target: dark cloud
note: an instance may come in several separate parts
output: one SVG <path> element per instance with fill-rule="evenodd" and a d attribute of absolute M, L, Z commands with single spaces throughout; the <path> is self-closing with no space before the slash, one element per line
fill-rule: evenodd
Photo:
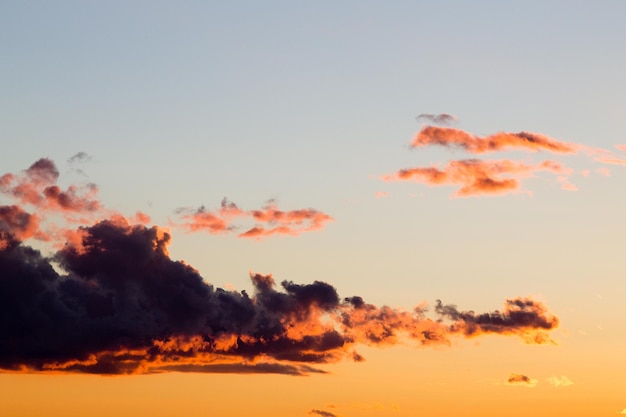
<path fill-rule="evenodd" d="M 435 312 L 443 317 L 451 319 L 455 322 L 451 327 L 451 332 L 460 332 L 470 337 L 484 333 L 515 334 L 525 337 L 528 342 L 535 343 L 546 343 L 551 342 L 544 331 L 555 329 L 559 323 L 558 318 L 547 313 L 544 305 L 532 299 L 520 297 L 506 300 L 504 311 L 478 314 L 471 311 L 459 311 L 455 305 L 443 305 L 438 299 L 435 308 Z M 532 329 L 532 333 L 526 333 Z"/>
<path fill-rule="evenodd" d="M 504 312 L 478 314 L 458 311 L 454 306 L 438 303 L 434 311 L 449 323 L 427 319 L 423 306 L 411 312 L 367 304 L 358 296 L 340 299 L 334 287 L 321 281 L 306 285 L 283 281 L 279 292 L 271 275 L 252 274 L 253 295 L 216 288 L 209 284 L 190 265 L 170 259 L 167 249 L 171 236 L 158 228 L 127 224 L 124 219 L 117 218 L 79 229 L 63 248 L 50 257 L 20 243 L 17 237 L 0 251 L 0 369 L 57 370 L 107 374 L 174 371 L 233 372 L 269 372 L 300 374 L 319 371 L 305 364 L 334 362 L 342 358 L 363 359 L 353 348 L 358 342 L 373 345 L 397 343 L 402 333 L 423 344 L 448 343 L 448 336 L 454 334 L 469 336 L 485 333 L 524 335 L 554 328 L 558 321 L 547 313 L 542 305 L 528 299 L 508 299 Z"/>
<path fill-rule="evenodd" d="M 0 177 L 0 192 L 37 209 L 32 215 L 18 205 L 0 205 L 0 369 L 19 371 L 45 371 L 117 374 L 167 372 L 221 372 L 302 374 L 323 372 L 314 365 L 350 358 L 356 361 L 365 360 L 355 350 L 356 344 L 381 345 L 398 343 L 404 335 L 423 345 L 439 343 L 447 344 L 451 335 L 473 336 L 483 333 L 512 334 L 543 343 L 543 332 L 554 328 L 558 322 L 542 305 L 528 299 L 509 300 L 503 312 L 479 314 L 458 311 L 455 306 L 436 305 L 437 320 L 428 318 L 424 306 L 410 311 L 368 304 L 359 296 L 340 298 L 335 288 L 322 280 L 303 285 L 285 279 L 278 286 L 271 275 L 251 273 L 252 293 L 224 290 L 207 283 L 194 268 L 182 261 L 171 260 L 168 251 L 171 235 L 157 226 L 145 227 L 150 217 L 138 212 L 133 225 L 122 215 L 112 213 L 108 219 L 74 229 L 57 228 L 54 235 L 57 251 L 47 256 L 23 243 L 30 238 L 45 240 L 49 237 L 39 229 L 47 210 L 76 213 L 89 222 L 84 214 L 96 212 L 100 204 L 91 198 L 96 188 L 84 192 L 70 185 L 64 192 L 56 185 L 58 171 L 52 161 L 43 157 L 19 175 L 7 174 Z M 246 215 L 269 227 L 303 231 L 319 228 L 330 217 L 313 209 L 281 211 L 272 202 L 261 210 L 244 212 L 226 199 L 217 214 L 221 219 Z M 193 213 L 197 215 L 210 213 L 202 209 Z"/>

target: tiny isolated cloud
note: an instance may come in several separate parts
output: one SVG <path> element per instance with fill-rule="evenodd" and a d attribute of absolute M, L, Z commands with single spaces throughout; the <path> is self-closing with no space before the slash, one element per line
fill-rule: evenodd
<path fill-rule="evenodd" d="M 547 378 L 548 383 L 549 383 L 556 388 L 561 387 L 565 387 L 570 386 L 574 384 L 574 382 L 572 381 L 567 377 L 563 375 L 559 376 L 553 375 Z"/>
<path fill-rule="evenodd" d="M 323 417 L 337 417 L 337 415 L 331 412 L 326 411 L 317 409 L 311 409 L 308 414 L 315 415 Z"/>
<path fill-rule="evenodd" d="M 537 385 L 538 381 L 527 376 L 522 374 L 511 373 L 507 380 L 507 385 L 521 386 L 525 386 L 531 388 Z"/>
<path fill-rule="evenodd" d="M 616 413 L 623 415 L 626 415 L 626 408 L 625 408 L 620 411 Z"/>

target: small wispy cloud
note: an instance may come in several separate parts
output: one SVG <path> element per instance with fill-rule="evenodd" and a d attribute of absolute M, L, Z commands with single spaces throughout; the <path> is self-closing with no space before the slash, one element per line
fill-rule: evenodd
<path fill-rule="evenodd" d="M 323 417 L 337 417 L 337 414 L 330 412 L 322 410 L 317 409 L 313 409 L 309 411 L 308 414 L 314 414 Z"/>
<path fill-rule="evenodd" d="M 569 378 L 563 375 L 559 376 L 553 375 L 547 378 L 547 382 L 556 388 L 561 387 L 565 387 L 570 386 L 574 384 L 574 382 L 569 379 Z"/>
<path fill-rule="evenodd" d="M 181 216 L 182 223 L 177 225 L 185 229 L 189 232 L 198 232 L 202 231 L 212 234 L 232 232 L 242 228 L 242 224 L 234 223 L 234 219 L 253 221 L 253 226 L 247 227 L 245 231 L 238 234 L 238 237 L 259 239 L 274 235 L 288 235 L 295 236 L 303 233 L 322 229 L 326 223 L 333 220 L 331 216 L 321 211 L 312 208 L 292 210 L 281 210 L 273 199 L 260 209 L 250 210 L 242 210 L 234 203 L 224 198 L 219 209 L 211 211 L 204 206 L 194 210 L 185 208 L 179 209 L 175 212 Z"/>
<path fill-rule="evenodd" d="M 417 116 L 416 115 L 416 120 L 420 121 L 424 121 L 436 124 L 443 125 L 448 125 L 456 123 L 457 117 L 453 115 L 444 113 L 436 114 L 423 113 Z"/>
<path fill-rule="evenodd" d="M 77 153 L 71 157 L 66 161 L 71 164 L 72 164 L 80 162 L 85 162 L 89 161 L 93 158 L 85 152 L 82 151 Z"/>

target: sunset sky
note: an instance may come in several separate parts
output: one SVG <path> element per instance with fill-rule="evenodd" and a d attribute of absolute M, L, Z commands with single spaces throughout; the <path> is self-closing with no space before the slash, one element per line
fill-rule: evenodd
<path fill-rule="evenodd" d="M 626 415 L 626 127 L 626 2 L 518 1 L 363 2 L 59 1 L 3 1 L 0 7 L 0 415 L 16 417 L 245 416 L 271 417 L 556 416 L 580 417 Z"/>

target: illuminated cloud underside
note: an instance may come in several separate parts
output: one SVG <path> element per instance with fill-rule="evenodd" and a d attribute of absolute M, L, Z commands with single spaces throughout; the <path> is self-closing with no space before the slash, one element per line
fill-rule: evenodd
<path fill-rule="evenodd" d="M 453 337 L 475 337 L 484 334 L 519 336 L 526 343 L 552 343 L 547 333 L 558 326 L 558 319 L 549 313 L 543 304 L 528 298 L 507 299 L 503 310 L 480 314 L 437 302 L 431 318 L 423 306 L 410 311 L 368 304 L 359 295 L 341 299 L 333 286 L 320 280 L 307 285 L 282 280 L 279 291 L 272 275 L 251 273 L 253 293 L 231 291 L 209 285 L 191 265 L 169 258 L 170 232 L 157 226 L 147 227 L 148 216 L 140 213 L 129 219 L 113 211 L 106 210 L 95 200 L 90 204 L 50 204 L 41 194 L 59 177 L 52 161 L 42 158 L 20 176 L 4 176 L 2 193 L 16 201 L 14 205 L 0 205 L 0 369 L 18 372 L 79 372 L 109 374 L 172 372 L 204 372 L 275 373 L 298 375 L 321 372 L 316 365 L 345 359 L 364 360 L 356 350 L 357 345 L 395 345 L 408 339 L 419 345 L 450 344 Z M 41 230 L 42 220 L 48 211 L 67 210 L 77 214 L 73 220 L 88 222 L 81 210 L 91 215 L 108 216 L 78 227 L 54 227 L 54 233 Z M 281 212 L 269 206 L 249 213 L 256 221 L 290 225 L 304 219 L 316 218 L 316 211 Z M 29 239 L 53 240 L 57 249 L 47 257 L 23 242 Z M 224 200 L 220 216 L 239 216 L 242 210 Z M 26 212 L 24 202 L 37 210 L 37 215 Z M 15 188 L 24 184 L 29 198 Z M 85 195 L 75 193 L 75 201 L 84 201 Z"/>

